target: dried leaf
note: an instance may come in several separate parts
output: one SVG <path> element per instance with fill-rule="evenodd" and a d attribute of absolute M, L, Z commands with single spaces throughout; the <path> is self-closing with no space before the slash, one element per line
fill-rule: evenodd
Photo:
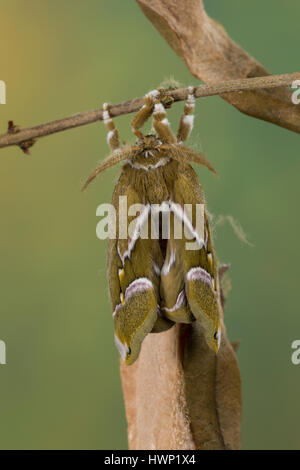
<path fill-rule="evenodd" d="M 234 352 L 223 331 L 223 340 L 217 357 L 208 349 L 199 324 L 196 322 L 191 325 L 177 325 L 167 332 L 148 335 L 144 341 L 139 358 L 133 366 L 120 365 L 128 425 L 129 449 L 183 450 L 194 449 L 238 449 L 240 444 L 241 400 L 241 387 L 239 370 Z"/>
<path fill-rule="evenodd" d="M 210 84 L 225 80 L 265 76 L 269 74 L 264 67 L 241 48 L 229 37 L 222 25 L 206 14 L 202 0 L 136 0 L 144 13 L 178 55 L 184 60 L 191 73 L 196 77 Z M 265 120 L 299 133 L 300 129 L 300 107 L 293 104 L 291 98 L 291 91 L 286 88 L 277 88 L 233 93 L 227 93 L 220 96 L 244 113 L 257 118 Z"/>

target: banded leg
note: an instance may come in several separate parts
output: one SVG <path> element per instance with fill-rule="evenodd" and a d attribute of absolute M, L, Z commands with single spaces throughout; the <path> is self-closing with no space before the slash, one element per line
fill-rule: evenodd
<path fill-rule="evenodd" d="M 153 126 L 158 135 L 164 143 L 170 143 L 168 144 L 176 143 L 177 141 L 175 136 L 171 129 L 170 124 L 168 120 L 165 108 L 162 102 L 158 102 L 154 105 L 153 118 Z"/>
<path fill-rule="evenodd" d="M 109 107 L 107 103 L 103 103 L 103 119 L 104 123 L 108 130 L 107 138 L 107 142 L 111 150 L 112 151 L 119 150 L 120 148 L 119 137 L 118 132 L 112 119 L 109 112 Z"/>
<path fill-rule="evenodd" d="M 178 143 L 180 143 L 187 140 L 189 137 L 193 128 L 194 118 L 195 101 L 194 92 L 194 88 L 189 86 L 188 91 L 188 97 L 184 107 L 184 113 L 181 118 L 179 127 L 177 135 L 177 139 Z"/>
<path fill-rule="evenodd" d="M 146 94 L 144 98 L 144 104 L 140 110 L 133 118 L 131 122 L 132 130 L 132 131 L 136 137 L 141 138 L 143 137 L 143 133 L 139 130 L 145 123 L 149 118 L 152 115 L 154 107 L 154 101 L 160 94 L 161 93 L 157 90 L 153 90 Z"/>

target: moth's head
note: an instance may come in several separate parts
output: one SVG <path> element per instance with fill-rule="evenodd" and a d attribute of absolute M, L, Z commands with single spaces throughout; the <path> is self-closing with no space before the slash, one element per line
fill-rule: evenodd
<path fill-rule="evenodd" d="M 167 153 L 163 148 L 161 140 L 155 135 L 151 134 L 149 135 L 143 136 L 138 139 L 135 145 L 136 150 L 128 160 L 128 161 L 134 168 L 141 169 L 157 168 L 159 166 L 167 164 L 170 160 L 170 157 Z"/>
<path fill-rule="evenodd" d="M 142 138 L 137 139 L 136 144 L 139 148 L 140 146 L 141 151 L 158 150 L 161 144 L 162 144 L 161 140 L 159 140 L 157 136 L 153 134 L 149 134 L 147 135 L 140 137 Z"/>

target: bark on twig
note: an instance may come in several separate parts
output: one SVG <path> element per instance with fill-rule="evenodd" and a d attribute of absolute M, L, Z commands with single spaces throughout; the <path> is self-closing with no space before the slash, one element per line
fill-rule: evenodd
<path fill-rule="evenodd" d="M 102 109 L 92 111 L 81 113 L 62 119 L 50 122 L 22 130 L 10 121 L 9 129 L 6 134 L 0 135 L 0 148 L 17 145 L 28 154 L 28 148 L 32 146 L 38 138 L 99 121 L 103 120 Z M 245 79 L 231 80 L 210 85 L 202 85 L 195 88 L 195 94 L 196 98 L 218 95 L 232 94 L 232 92 L 241 92 L 247 90 L 254 90 L 271 89 L 286 86 L 291 86 L 295 80 L 300 80 L 300 73 L 294 73 L 292 74 L 287 74 Z M 111 116 L 114 117 L 135 112 L 139 110 L 143 104 L 143 98 L 138 98 L 109 107 Z M 175 102 L 186 100 L 188 92 L 188 88 L 178 88 L 170 91 L 170 95 L 174 98 Z M 294 131 L 300 133 L 300 121 L 299 126 L 295 126 Z M 12 132 L 12 125 L 14 129 Z"/>
<path fill-rule="evenodd" d="M 184 60 L 191 73 L 196 77 L 210 84 L 226 80 L 264 76 L 268 75 L 267 70 L 231 39 L 221 24 L 211 18 L 206 14 L 202 0 L 136 0 L 144 13 L 178 55 Z M 293 131 L 300 133 L 300 106 L 296 106 L 292 103 L 290 90 L 282 88 L 268 90 L 258 90 L 242 93 L 233 93 L 221 96 L 245 114 L 268 121 Z"/>

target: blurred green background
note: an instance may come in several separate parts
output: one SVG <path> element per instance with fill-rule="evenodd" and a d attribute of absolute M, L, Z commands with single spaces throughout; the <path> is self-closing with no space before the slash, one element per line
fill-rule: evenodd
<path fill-rule="evenodd" d="M 28 157 L 16 148 L 0 149 L 0 316 L 0 338 L 7 344 L 7 365 L 0 367 L 0 446 L 4 449 L 27 448 L 60 449 L 123 449 L 127 447 L 126 426 L 119 374 L 118 355 L 113 342 L 113 329 L 106 279 L 106 243 L 96 238 L 96 207 L 102 202 L 109 202 L 120 168 L 110 170 L 84 193 L 80 192 L 81 184 L 100 159 L 108 154 L 104 126 L 98 123 L 41 139 Z M 291 342 L 300 337 L 299 293 L 298 212 L 300 159 L 298 135 L 278 127 L 243 115 L 217 96 L 198 100 L 192 144 L 203 150 L 221 176 L 218 180 L 204 168 L 196 169 L 206 192 L 209 210 L 217 216 L 230 214 L 241 224 L 254 248 L 242 243 L 228 226 L 218 227 L 216 235 L 217 252 L 221 262 L 231 262 L 230 278 L 232 286 L 226 310 L 226 323 L 230 340 L 242 340 L 238 354 L 243 384 L 243 448 L 300 448 L 299 415 L 300 367 L 291 364 Z M 99 107 L 106 101 L 117 103 L 143 94 L 161 83 L 164 78 L 173 76 L 184 85 L 199 83 L 146 19 L 133 0 L 26 0 L 0 0 L 0 79 L 7 83 L 7 105 L 0 105 L 0 132 L 5 132 L 9 118 L 25 127 Z M 234 39 L 275 74 L 299 71 L 299 27 L 300 5 L 298 0 L 243 1 L 206 1 L 207 11 L 223 24 Z M 122 138 L 132 142 L 128 115 L 117 119 Z M 178 103 L 171 112 L 171 122 L 176 126 L 183 105 Z"/>

